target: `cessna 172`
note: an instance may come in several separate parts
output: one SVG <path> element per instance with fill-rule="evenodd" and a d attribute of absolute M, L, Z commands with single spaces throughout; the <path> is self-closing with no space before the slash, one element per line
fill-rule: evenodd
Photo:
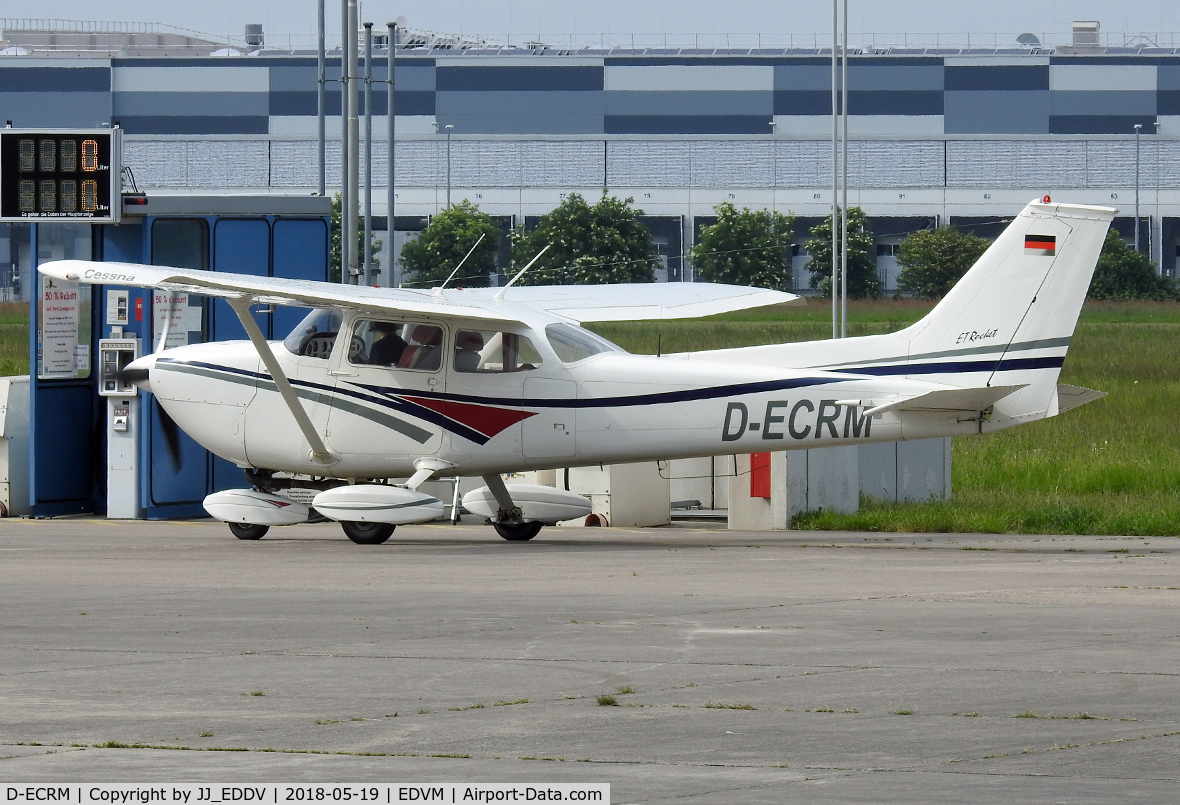
<path fill-rule="evenodd" d="M 258 539 L 272 526 L 326 518 L 340 522 L 353 542 L 375 545 L 388 539 L 396 525 L 437 520 L 444 505 L 417 488 L 435 474 L 481 476 L 486 485 L 464 496 L 464 507 L 486 517 L 507 540 L 530 540 L 544 525 L 589 514 L 588 499 L 560 489 L 502 482 L 503 472 L 988 433 L 1050 416 L 1102 395 L 1056 383 L 1114 209 L 1053 203 L 1047 198 L 1029 204 L 926 318 L 898 332 L 873 336 L 650 356 L 632 355 L 578 325 L 584 321 L 693 317 L 796 300 L 782 292 L 702 283 L 416 290 L 372 288 L 126 264 L 61 261 L 40 265 L 42 274 L 69 281 L 162 289 L 226 298 L 251 340 L 196 344 L 158 351 L 131 363 L 126 371 L 197 443 L 244 468 L 252 487 L 207 496 L 204 507 L 242 539 Z M 312 307 L 304 321 L 281 342 L 266 342 L 249 309 L 256 304 Z M 309 506 L 292 499 L 292 488 L 316 492 Z"/>

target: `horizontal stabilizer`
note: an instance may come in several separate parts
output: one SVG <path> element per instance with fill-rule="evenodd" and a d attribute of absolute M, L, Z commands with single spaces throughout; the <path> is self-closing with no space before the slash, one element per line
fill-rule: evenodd
<path fill-rule="evenodd" d="M 874 415 L 890 411 L 931 411 L 976 412 L 985 410 L 1001 399 L 1025 387 L 1028 384 L 1017 385 L 938 390 L 912 397 L 896 400 L 876 406 L 866 411 L 864 415 Z"/>
<path fill-rule="evenodd" d="M 1059 413 L 1072 409 L 1106 396 L 1106 393 L 1072 385 L 1058 384 L 1057 389 Z"/>

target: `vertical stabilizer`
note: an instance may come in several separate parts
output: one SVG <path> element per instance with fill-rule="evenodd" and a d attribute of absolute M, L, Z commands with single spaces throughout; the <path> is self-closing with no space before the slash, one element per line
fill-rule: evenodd
<path fill-rule="evenodd" d="M 931 313 L 899 335 L 909 336 L 909 376 L 962 387 L 1027 385 L 997 404 L 994 418 L 997 426 L 1012 425 L 1012 419 L 1038 418 L 1056 413 L 1056 384 L 1108 228 L 1116 210 L 1109 208 L 1035 202 L 1029 204 Z"/>

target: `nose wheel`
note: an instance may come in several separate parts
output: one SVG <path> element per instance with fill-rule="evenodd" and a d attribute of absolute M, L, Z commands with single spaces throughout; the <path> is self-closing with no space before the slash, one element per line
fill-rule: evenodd
<path fill-rule="evenodd" d="M 540 531 L 542 527 L 542 523 L 538 522 L 526 522 L 524 523 L 511 524 L 501 523 L 492 523 L 496 531 L 503 539 L 510 541 L 528 541 L 535 537 Z"/>

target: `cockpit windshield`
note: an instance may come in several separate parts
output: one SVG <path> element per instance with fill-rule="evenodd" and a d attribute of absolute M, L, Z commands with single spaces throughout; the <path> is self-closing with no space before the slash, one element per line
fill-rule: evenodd
<path fill-rule="evenodd" d="M 328 309 L 314 309 L 300 322 L 284 340 L 283 344 L 288 351 L 295 355 L 326 360 L 330 355 L 344 317 L 340 311 Z"/>
<path fill-rule="evenodd" d="M 582 328 L 562 323 L 546 325 L 545 334 L 547 339 L 559 358 L 564 363 L 573 363 L 603 352 L 625 352 L 620 347 L 601 337 Z"/>

